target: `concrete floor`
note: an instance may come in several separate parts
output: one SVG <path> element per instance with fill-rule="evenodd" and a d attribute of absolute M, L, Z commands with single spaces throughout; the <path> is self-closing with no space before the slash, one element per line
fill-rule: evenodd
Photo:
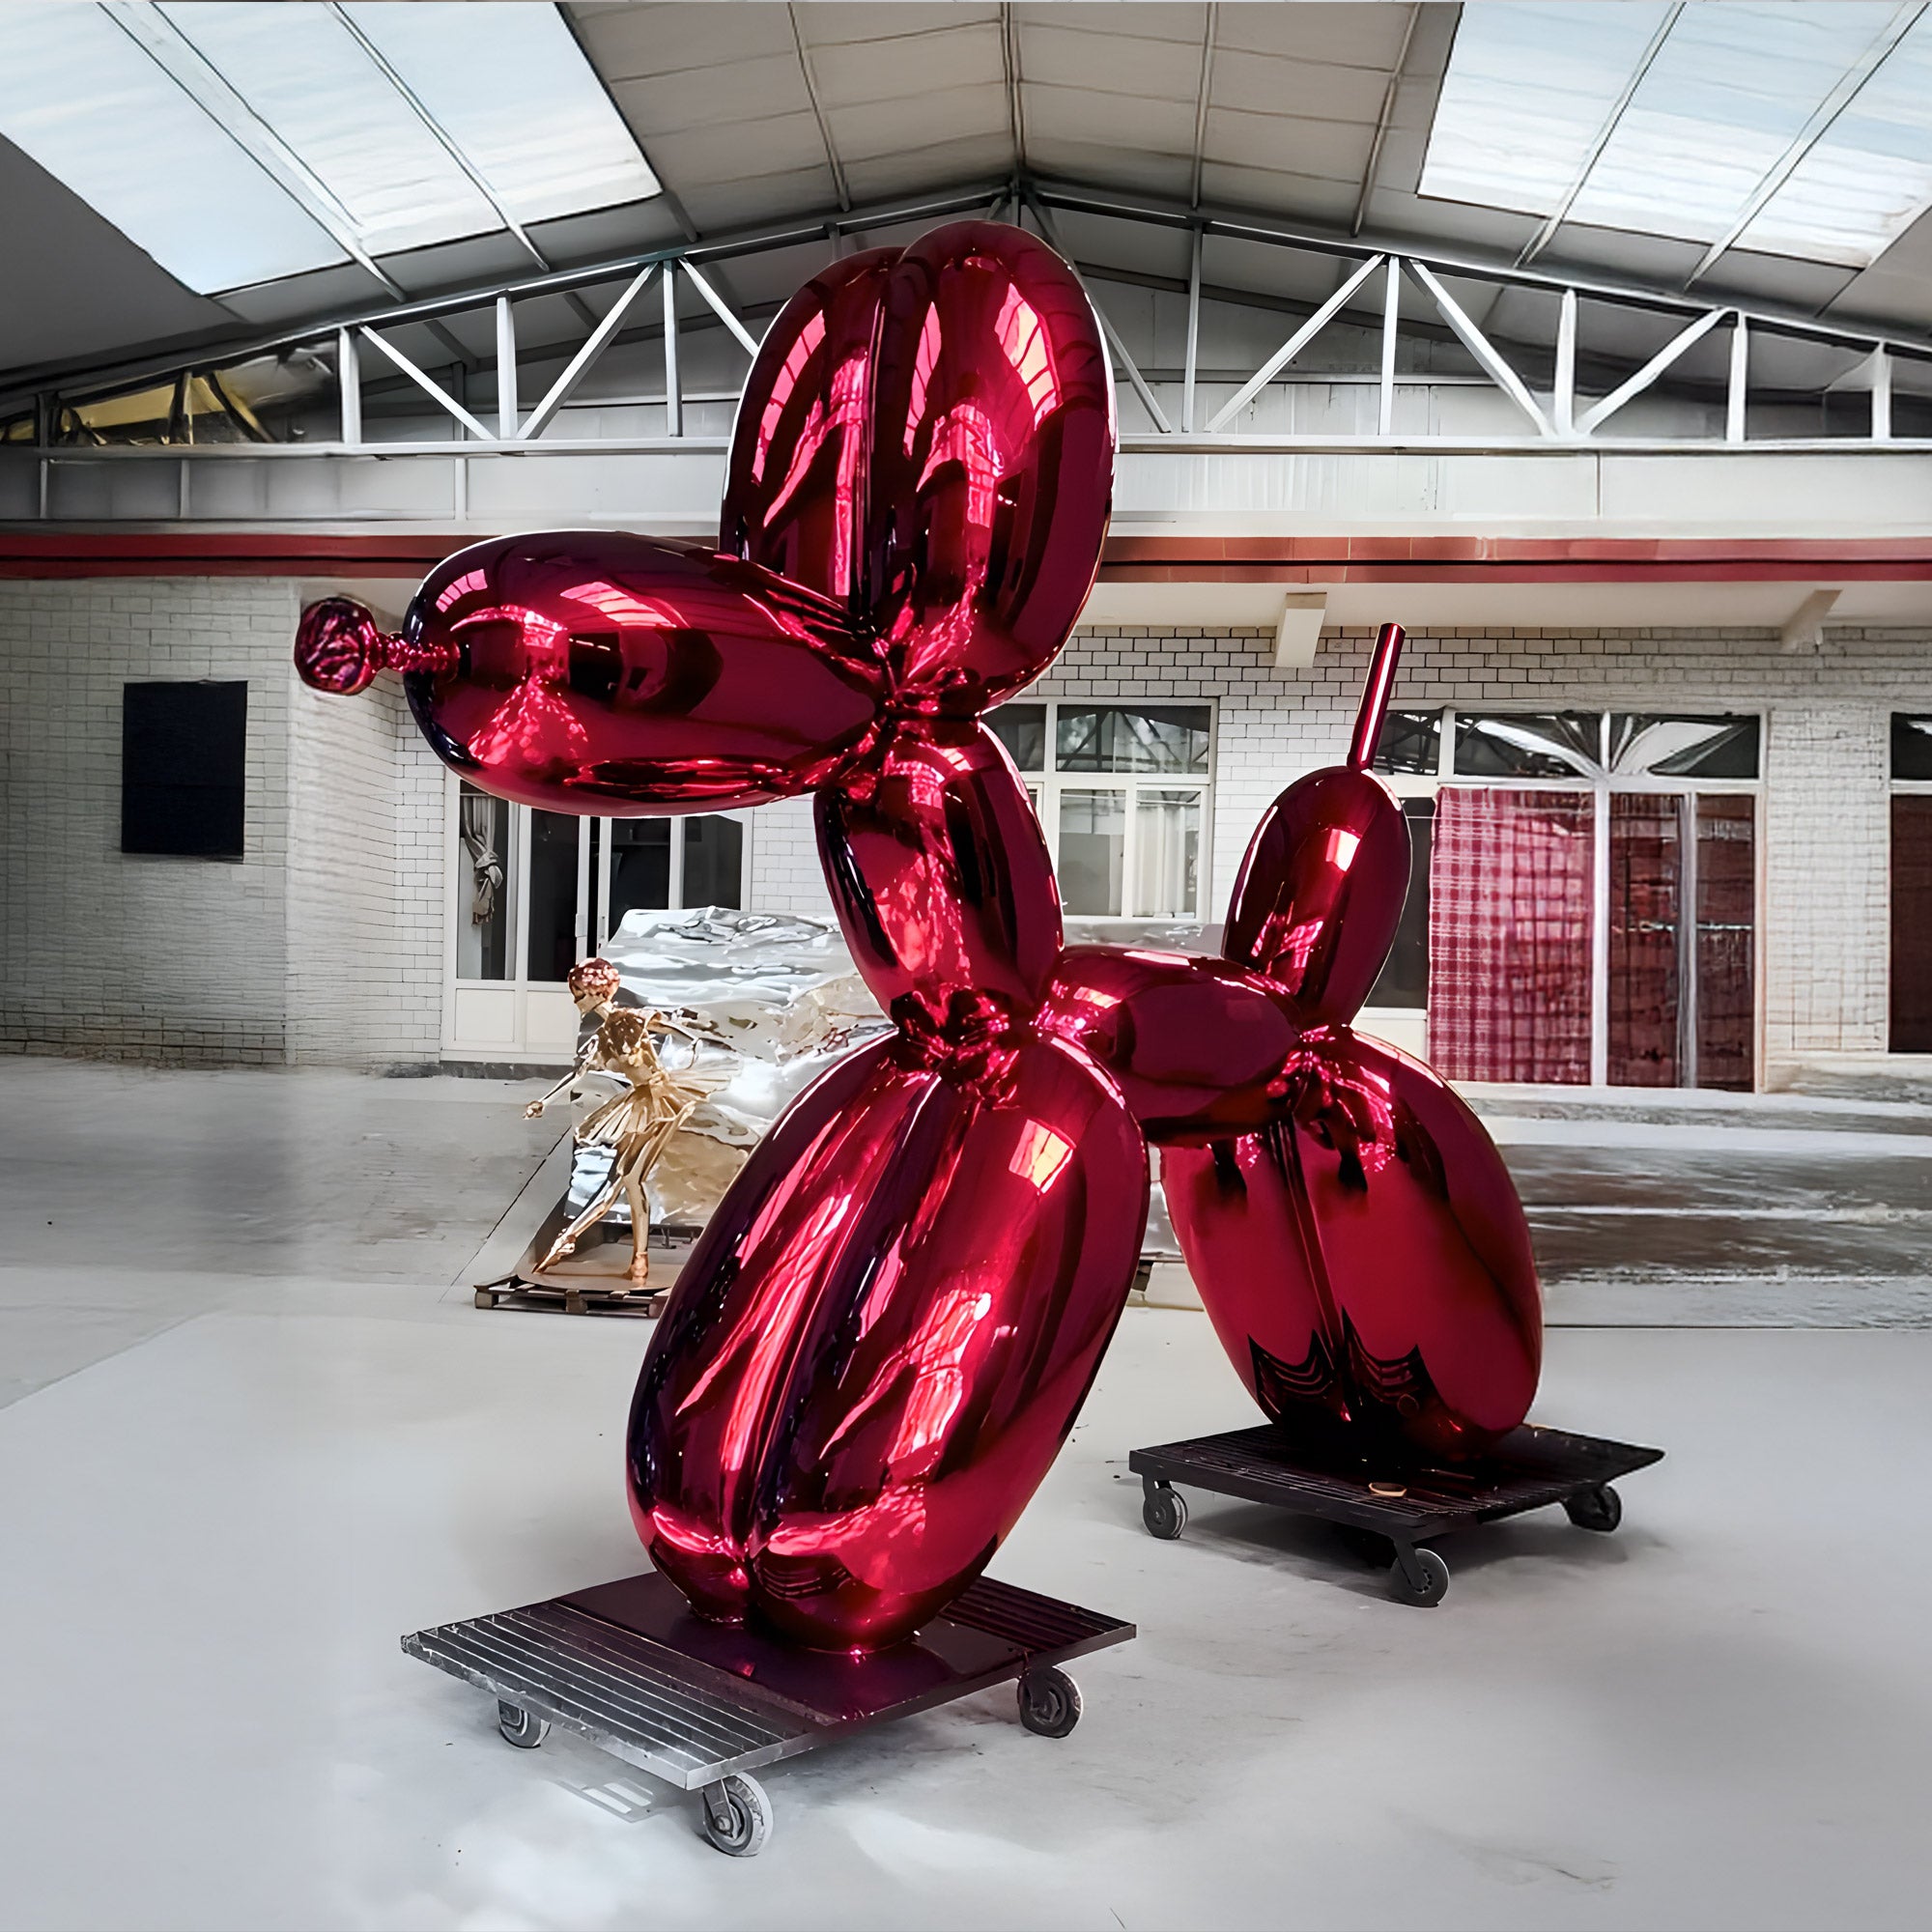
<path fill-rule="evenodd" d="M 8 1927 L 1230 1926 L 1919 1926 L 1926 1922 L 1932 1667 L 1922 1630 L 1932 1561 L 1915 1484 L 1932 1439 L 1932 1332 L 1558 1328 L 1538 1416 L 1667 1447 L 1669 1460 L 1625 1484 L 1626 1527 L 1605 1539 L 1537 1517 L 1447 1545 L 1455 1583 L 1439 1610 L 1400 1607 L 1321 1530 L 1200 1495 L 1180 1545 L 1148 1539 L 1122 1459 L 1133 1445 L 1246 1420 L 1246 1406 L 1199 1315 L 1130 1310 L 1073 1438 L 994 1571 L 1139 1621 L 1139 1640 L 1078 1665 L 1088 1715 L 1060 1744 L 1024 1734 L 999 1692 L 853 1741 L 768 1774 L 778 1826 L 762 1859 L 724 1861 L 696 1836 L 691 1803 L 563 1735 L 530 1756 L 498 1741 L 487 1698 L 401 1656 L 399 1633 L 634 1571 L 616 1452 L 643 1324 L 473 1311 L 469 1259 L 549 1145 L 502 1087 L 311 1075 L 172 1075 L 0 1061 L 0 1359 L 17 1399 L 0 1410 L 0 1655 L 9 1659 L 0 1774 L 0 1924 Z M 1652 1147 L 1651 1169 L 1686 1207 L 1678 1151 Z M 1856 1151 L 1817 1181 L 1828 1200 L 1861 1172 Z"/>

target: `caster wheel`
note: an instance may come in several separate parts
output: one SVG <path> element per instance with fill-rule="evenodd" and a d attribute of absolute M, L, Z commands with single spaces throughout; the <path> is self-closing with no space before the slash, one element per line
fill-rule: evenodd
<path fill-rule="evenodd" d="M 507 1701 L 499 1700 L 497 1710 L 498 1730 L 508 1743 L 521 1748 L 533 1749 L 542 1745 L 550 1730 L 549 1722 L 526 1710 Z"/>
<path fill-rule="evenodd" d="M 1018 1682 L 1019 1718 L 1024 1727 L 1038 1735 L 1060 1739 L 1069 1734 L 1079 1721 L 1082 1708 L 1080 1692 L 1072 1678 L 1055 1666 L 1027 1672 Z"/>
<path fill-rule="evenodd" d="M 1565 1499 L 1563 1506 L 1572 1523 L 1582 1528 L 1603 1533 L 1614 1531 L 1620 1523 L 1622 1513 L 1621 1498 L 1614 1489 L 1607 1484 L 1578 1492 Z"/>
<path fill-rule="evenodd" d="M 1434 1550 L 1420 1547 L 1413 1551 L 1413 1560 L 1422 1579 L 1419 1587 L 1406 1574 L 1399 1561 L 1389 1571 L 1388 1593 L 1394 1601 L 1414 1606 L 1434 1606 L 1441 1602 L 1449 1587 L 1450 1574 L 1445 1561 Z"/>
<path fill-rule="evenodd" d="M 749 1776 L 735 1773 L 703 1789 L 702 1830 L 712 1846 L 728 1857 L 749 1858 L 760 1853 L 769 1835 L 773 1819 L 770 1802 L 760 1783 Z"/>
<path fill-rule="evenodd" d="M 1179 1540 L 1187 1520 L 1187 1506 L 1183 1496 L 1164 1484 L 1146 1491 L 1143 1503 L 1143 1518 L 1146 1528 L 1155 1538 L 1161 1540 Z"/>

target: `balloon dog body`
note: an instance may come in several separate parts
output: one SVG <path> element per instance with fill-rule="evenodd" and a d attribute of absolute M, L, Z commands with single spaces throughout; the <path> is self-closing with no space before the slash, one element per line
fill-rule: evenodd
<path fill-rule="evenodd" d="M 739 410 L 718 550 L 594 531 L 497 539 L 451 556 L 420 587 L 400 639 L 383 639 L 357 608 L 334 600 L 306 612 L 297 661 L 310 684 L 350 693 L 385 666 L 402 669 L 416 721 L 444 760 L 487 791 L 548 810 L 617 815 L 722 810 L 813 794 L 820 852 L 846 942 L 897 1031 L 843 1061 L 796 1101 L 751 1158 L 686 1264 L 643 1365 L 628 1434 L 630 1502 L 652 1559 L 708 1617 L 759 1616 L 805 1644 L 844 1650 L 894 1643 L 936 1612 L 990 1560 L 1065 1439 L 1124 1301 L 1146 1222 L 1149 1140 L 1166 1144 L 1177 1224 L 1225 1343 L 1266 1407 L 1357 1427 L 1385 1412 L 1395 1437 L 1454 1449 L 1514 1425 L 1535 1385 L 1535 1286 L 1514 1196 L 1481 1129 L 1427 1069 L 1347 1031 L 1400 913 L 1400 883 L 1379 940 L 1345 905 L 1406 875 L 1406 829 L 1379 783 L 1354 768 L 1293 786 L 1263 825 L 1237 893 L 1225 959 L 1065 946 L 1050 861 L 1023 786 L 980 715 L 1053 661 L 1091 589 L 1111 503 L 1112 393 L 1098 324 L 1072 272 L 1042 243 L 1011 228 L 966 222 L 834 265 L 788 302 L 764 337 Z"/>

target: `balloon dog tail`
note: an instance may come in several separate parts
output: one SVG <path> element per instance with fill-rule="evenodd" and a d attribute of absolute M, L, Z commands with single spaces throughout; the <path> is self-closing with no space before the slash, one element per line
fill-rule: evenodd
<path fill-rule="evenodd" d="M 1402 626 L 1386 622 L 1378 631 L 1347 761 L 1350 770 L 1365 771 L 1371 770 L 1393 691 L 1395 675 L 1406 634 Z"/>

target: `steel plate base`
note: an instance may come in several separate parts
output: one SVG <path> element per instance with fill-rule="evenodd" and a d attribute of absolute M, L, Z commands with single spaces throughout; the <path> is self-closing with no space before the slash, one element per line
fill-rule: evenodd
<path fill-rule="evenodd" d="M 626 1763 L 683 1789 L 703 1792 L 702 1829 L 716 1847 L 738 1857 L 756 1852 L 770 1827 L 769 1803 L 751 1772 L 856 1731 L 1016 1680 L 1022 1723 L 1042 1735 L 1064 1736 L 1079 1719 L 1079 1692 L 1059 1665 L 1075 1657 L 1131 1639 L 1135 1626 L 981 1577 L 908 1642 L 863 1657 L 808 1652 L 749 1627 L 723 1627 L 696 1618 L 668 1579 L 647 1574 L 528 1605 L 405 1635 L 403 1651 L 496 1695 L 504 1738 L 523 1747 L 537 1746 L 552 1723 L 571 1729 Z"/>
<path fill-rule="evenodd" d="M 1176 1540 L 1186 1523 L 1186 1507 L 1174 1485 L 1214 1492 L 1334 1522 L 1356 1549 L 1389 1566 L 1389 1593 L 1399 1601 L 1425 1607 L 1441 1601 L 1449 1582 L 1448 1565 L 1425 1544 L 1463 1529 L 1546 1506 L 1562 1505 L 1577 1527 L 1612 1531 L 1621 1520 L 1621 1503 L 1611 1480 L 1657 1463 L 1665 1452 L 1526 1424 L 1520 1426 L 1484 1457 L 1462 1463 L 1412 1463 L 1387 1472 L 1387 1479 L 1336 1465 L 1272 1424 L 1132 1451 L 1127 1467 L 1143 1478 L 1143 1519 L 1151 1533 L 1164 1540 Z"/>

